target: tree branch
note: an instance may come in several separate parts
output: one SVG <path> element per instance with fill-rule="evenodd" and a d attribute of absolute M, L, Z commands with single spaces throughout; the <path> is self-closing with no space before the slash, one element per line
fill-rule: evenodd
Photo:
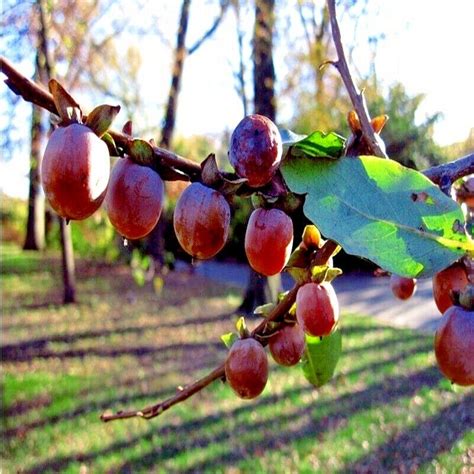
<path fill-rule="evenodd" d="M 20 96 L 27 101 L 35 104 L 47 110 L 53 114 L 58 115 L 58 113 L 51 94 L 47 91 L 20 73 L 5 57 L 0 56 L 0 66 L 1 70 L 7 77 L 6 84 L 14 93 Z M 156 160 L 161 166 L 175 169 L 183 173 L 194 181 L 200 180 L 201 168 L 199 164 L 162 148 L 154 146 L 153 148 Z M 109 132 L 118 146 L 123 149 L 125 153 L 129 152 L 132 137 L 110 129 Z"/>
<path fill-rule="evenodd" d="M 104 413 L 100 418 L 105 422 L 120 419 L 139 417 L 147 419 L 154 418 L 173 406 L 185 400 L 201 390 L 217 379 L 225 377 L 224 364 L 221 364 L 205 376 L 181 390 L 166 400 L 140 410 L 120 411 L 115 414 Z M 35 104 L 58 116 L 58 113 L 51 94 L 17 71 L 13 65 L 4 57 L 0 55 L 0 64 L 1 70 L 7 77 L 6 83 L 13 92 L 27 101 Z M 474 153 L 453 162 L 441 165 L 425 170 L 424 174 L 435 183 L 442 185 L 446 181 L 452 182 L 461 177 L 474 173 Z M 199 180 L 201 175 L 201 168 L 199 164 L 178 155 L 170 151 L 157 147 L 153 147 L 156 158 L 163 167 L 180 171 L 192 179 Z M 268 322 L 283 322 L 284 317 L 295 301 L 300 284 L 295 284 L 282 301 L 278 303 L 265 320 L 260 323 L 253 331 L 251 336 L 255 338 L 264 335 Z M 317 252 L 312 264 L 324 266 L 337 248 L 337 244 L 329 239 Z M 109 130 L 109 132 L 119 146 L 127 153 L 133 137 L 122 133 Z M 334 5 L 332 0 L 328 0 L 330 8 L 334 13 Z M 266 345 L 268 340 L 262 339 L 262 344 Z"/>
<path fill-rule="evenodd" d="M 17 95 L 22 97 L 26 101 L 35 104 L 58 116 L 58 113 L 51 94 L 43 88 L 20 73 L 9 60 L 0 55 L 0 66 L 1 72 L 7 76 L 5 82 L 10 89 Z M 441 185 L 449 181 L 451 183 L 460 178 L 474 173 L 474 153 L 445 164 L 440 165 L 424 170 L 423 173 L 436 184 Z M 201 168 L 199 164 L 165 149 L 154 146 L 153 149 L 157 160 L 164 168 L 168 167 L 181 172 L 188 176 L 194 181 L 199 181 L 201 174 Z M 118 145 L 127 153 L 129 149 L 132 137 L 120 132 L 109 130 L 110 134 Z"/>
<path fill-rule="evenodd" d="M 213 23 L 209 29 L 204 33 L 202 37 L 197 40 L 194 45 L 187 49 L 187 54 L 189 55 L 193 54 L 207 39 L 211 37 L 218 27 L 223 18 L 226 11 L 229 5 L 230 1 L 228 0 L 221 0 L 220 5 L 221 9 L 219 15 L 215 19 Z"/>
<path fill-rule="evenodd" d="M 140 410 L 120 411 L 115 414 L 105 413 L 101 415 L 101 420 L 105 422 L 121 419 L 137 417 L 148 419 L 154 418 L 173 406 L 187 399 L 207 386 L 214 381 L 220 379 L 225 379 L 225 369 L 224 362 L 204 377 L 189 385 L 164 401 Z M 269 314 L 251 333 L 251 337 L 255 338 L 264 334 L 266 330 L 268 322 L 282 322 L 285 316 L 296 300 L 296 296 L 301 284 L 297 283 Z M 337 243 L 329 240 L 317 251 L 313 264 L 318 265 L 326 264 L 337 247 Z M 263 346 L 267 345 L 268 339 L 259 339 Z"/>
<path fill-rule="evenodd" d="M 336 62 L 331 62 L 338 70 L 349 94 L 352 103 L 361 123 L 362 132 L 375 155 L 381 157 L 388 158 L 386 154 L 379 145 L 378 141 L 370 123 L 370 117 L 363 93 L 358 90 L 352 78 L 346 59 L 342 43 L 340 30 L 336 15 L 335 0 L 328 0 L 328 5 L 332 34 L 338 58 Z"/>
<path fill-rule="evenodd" d="M 474 174 L 474 153 L 470 154 L 451 162 L 432 167 L 423 171 L 422 171 L 433 183 L 437 184 L 441 187 L 446 186 L 450 186 L 458 179 L 471 174 Z"/>

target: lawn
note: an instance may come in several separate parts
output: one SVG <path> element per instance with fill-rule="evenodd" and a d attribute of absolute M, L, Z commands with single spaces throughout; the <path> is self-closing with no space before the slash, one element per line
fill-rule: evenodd
<path fill-rule="evenodd" d="M 3 316 L 2 353 L 3 398 L 2 409 L 2 472 L 199 472 L 401 472 L 474 472 L 474 390 L 455 388 L 436 370 L 430 335 L 385 326 L 363 315 L 342 314 L 343 354 L 334 380 L 319 390 L 308 385 L 299 368 L 283 369 L 272 363 L 269 382 L 261 398 L 253 401 L 240 401 L 225 384 L 218 381 L 192 398 L 150 421 L 136 419 L 102 423 L 98 418 L 103 411 L 144 407 L 174 393 L 177 387 L 192 381 L 222 361 L 227 351 L 218 336 L 231 330 L 241 294 L 235 288 L 219 286 L 189 272 L 169 272 L 159 294 L 149 287 L 137 288 L 127 267 L 78 261 L 78 305 L 61 306 L 60 261 L 57 255 L 39 255 L 3 245 L 1 274 Z"/>

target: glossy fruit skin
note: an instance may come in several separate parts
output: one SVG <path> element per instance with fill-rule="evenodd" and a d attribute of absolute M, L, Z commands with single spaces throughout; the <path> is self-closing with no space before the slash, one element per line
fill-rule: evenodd
<path fill-rule="evenodd" d="M 244 245 L 247 258 L 251 267 L 257 272 L 267 276 L 278 274 L 284 267 L 290 257 L 293 241 L 293 224 L 291 219 L 282 211 L 278 209 L 266 209 L 260 208 L 253 211 L 249 219 L 247 226 Z"/>
<path fill-rule="evenodd" d="M 300 361 L 305 349 L 305 336 L 304 332 L 298 324 L 286 326 L 269 339 L 269 349 L 275 362 L 284 366 L 291 366 L 295 365 Z"/>
<path fill-rule="evenodd" d="M 164 197 L 164 183 L 158 174 L 150 168 L 138 165 L 128 158 L 118 159 L 112 170 L 105 200 L 105 207 L 111 223 L 122 236 L 128 239 L 139 239 L 150 233 L 157 223 L 162 212 Z"/>
<path fill-rule="evenodd" d="M 192 256 L 199 259 L 210 259 L 219 252 L 225 244 L 228 236 L 230 221 L 230 206 L 222 194 L 199 183 L 193 183 L 185 189 L 178 199 L 175 209 L 173 220 L 175 233 L 180 244 L 185 251 Z"/>
<path fill-rule="evenodd" d="M 397 299 L 405 300 L 409 299 L 415 293 L 416 289 L 416 279 L 403 277 L 393 274 L 392 274 L 390 278 L 390 284 L 392 292 Z"/>
<path fill-rule="evenodd" d="M 240 177 L 247 178 L 249 186 L 254 187 L 260 187 L 268 183 L 272 178 L 280 163 L 282 155 L 282 142 L 280 134 L 275 124 L 265 116 L 255 114 L 244 117 L 232 133 L 230 142 L 229 159 L 236 172 Z"/>
<path fill-rule="evenodd" d="M 451 293 L 453 291 L 461 291 L 468 283 L 468 279 L 465 267 L 460 262 L 455 262 L 454 264 L 439 272 L 434 276 L 432 281 L 433 289 L 433 296 L 436 304 L 439 310 L 442 314 L 450 307 L 454 305 Z"/>
<path fill-rule="evenodd" d="M 464 386 L 474 385 L 474 312 L 465 309 L 459 306 L 451 306 L 444 314 L 441 326 L 436 331 L 434 343 L 435 353 L 438 365 L 442 373 L 451 381 L 456 384 Z"/>
<path fill-rule="evenodd" d="M 318 337 L 329 335 L 334 328 L 339 318 L 339 305 L 335 291 L 330 283 L 324 283 L 320 284 L 314 283 L 307 283 L 298 290 L 296 298 L 296 312 L 297 320 L 300 325 L 307 334 Z"/>
<path fill-rule="evenodd" d="M 105 196 L 110 174 L 110 159 L 107 145 L 87 127 L 81 124 L 72 124 L 66 127 L 59 127 L 51 135 L 44 153 L 41 169 L 42 183 L 46 197 L 54 210 L 61 216 L 69 220 L 82 220 L 93 214 L 100 206 Z"/>
<path fill-rule="evenodd" d="M 264 389 L 268 378 L 268 360 L 263 346 L 253 338 L 247 338 L 235 342 L 232 346 L 225 362 L 225 371 L 226 379 L 233 390 L 240 398 L 247 399 L 253 399 L 260 395 Z"/>

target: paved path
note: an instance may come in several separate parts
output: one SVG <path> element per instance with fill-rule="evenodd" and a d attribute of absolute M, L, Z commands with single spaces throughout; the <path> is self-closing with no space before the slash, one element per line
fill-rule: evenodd
<path fill-rule="evenodd" d="M 334 282 L 334 286 L 339 298 L 342 311 L 347 312 L 364 314 L 373 316 L 388 324 L 401 327 L 407 327 L 433 333 L 440 321 L 441 316 L 435 305 L 432 296 L 431 279 L 419 280 L 415 295 L 407 301 L 401 301 L 394 297 L 390 289 L 388 277 L 377 277 L 364 273 L 357 274 L 353 273 L 340 276 Z M 196 273 L 218 281 L 242 288 L 246 287 L 249 271 L 247 266 L 239 264 L 233 264 L 207 261 L 198 263 L 195 268 Z M 285 289 L 292 287 L 292 280 L 288 275 L 284 275 L 283 284 Z"/>

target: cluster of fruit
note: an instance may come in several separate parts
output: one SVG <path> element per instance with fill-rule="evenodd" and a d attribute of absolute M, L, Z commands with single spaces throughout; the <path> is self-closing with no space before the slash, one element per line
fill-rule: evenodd
<path fill-rule="evenodd" d="M 128 239 L 138 239 L 148 234 L 156 224 L 161 214 L 164 196 L 163 182 L 156 170 L 137 164 L 129 156 L 118 160 L 110 173 L 108 149 L 102 140 L 86 125 L 74 123 L 54 130 L 45 151 L 42 167 L 43 186 L 49 202 L 58 214 L 67 219 L 85 219 L 98 209 L 103 201 L 111 223 L 122 236 Z M 174 229 L 179 242 L 183 249 L 194 258 L 210 259 L 223 248 L 228 237 L 231 211 L 226 197 L 217 190 L 195 181 L 184 190 L 177 201 L 174 213 Z M 305 348 L 305 334 L 321 337 L 329 335 L 335 328 L 339 315 L 339 306 L 333 287 L 323 279 L 313 281 L 309 277 L 297 292 L 296 312 L 289 316 L 293 320 L 288 324 L 281 325 L 268 340 L 270 352 L 277 363 L 288 366 L 298 364 Z M 229 159 L 238 176 L 245 179 L 250 188 L 261 188 L 270 182 L 278 168 L 282 157 L 282 142 L 278 129 L 272 121 L 262 115 L 249 115 L 238 124 L 231 137 Z M 291 219 L 282 209 L 261 207 L 254 210 L 249 219 L 245 236 L 245 250 L 250 266 L 261 274 L 268 276 L 280 273 L 288 262 L 293 246 L 293 224 Z M 248 337 L 233 343 L 226 362 L 226 378 L 236 393 L 243 398 L 253 398 L 263 391 L 268 375 L 268 363 L 264 346 L 254 338 Z M 308 231 L 299 248 L 307 257 L 323 245 L 318 231 Z"/>
<path fill-rule="evenodd" d="M 178 240 L 183 249 L 192 256 L 199 259 L 207 259 L 216 255 L 222 248 L 227 240 L 230 222 L 230 208 L 225 196 L 218 191 L 200 183 L 193 183 L 184 190 L 177 202 L 174 214 L 174 229 Z M 238 176 L 245 179 L 250 188 L 260 188 L 269 183 L 277 170 L 282 158 L 282 142 L 278 129 L 272 121 L 262 115 L 251 115 L 246 117 L 238 124 L 231 137 L 229 159 Z M 245 237 L 245 251 L 250 265 L 259 273 L 268 276 L 277 274 L 283 269 L 290 255 L 293 242 L 293 225 L 289 216 L 280 209 L 273 208 L 267 209 L 262 207 L 254 210 L 249 219 Z"/>
<path fill-rule="evenodd" d="M 78 123 L 74 123 L 58 128 L 52 133 L 44 154 L 41 173 L 44 191 L 53 209 L 61 216 L 68 220 L 81 220 L 90 216 L 104 203 L 109 219 L 120 235 L 128 239 L 139 239 L 150 233 L 157 223 L 162 212 L 164 197 L 164 184 L 158 173 L 152 168 L 135 163 L 131 157 L 119 158 L 110 173 L 110 160 L 107 146 L 88 126 Z M 197 259 L 210 259 L 223 248 L 228 236 L 231 210 L 226 198 L 218 191 L 196 181 L 186 188 L 178 200 L 174 215 L 174 227 L 179 242 L 186 252 Z M 250 187 L 262 187 L 271 180 L 280 163 L 282 155 L 282 143 L 278 129 L 268 118 L 258 115 L 251 115 L 241 121 L 232 135 L 229 159 L 239 176 L 246 179 Z M 259 208 L 254 211 L 250 217 L 245 238 L 245 249 L 251 266 L 258 272 L 268 276 L 279 273 L 283 268 L 290 254 L 293 241 L 293 225 L 289 216 L 280 210 Z M 263 251 L 270 248 L 273 252 Z"/>
<path fill-rule="evenodd" d="M 294 308 L 265 341 L 245 334 L 231 346 L 225 365 L 226 378 L 236 393 L 243 398 L 254 398 L 262 392 L 268 378 L 268 363 L 264 346 L 268 342 L 270 352 L 277 363 L 288 366 L 298 364 L 305 350 L 306 336 L 326 337 L 337 328 L 339 305 L 327 271 L 333 266 L 331 260 L 318 267 L 313 265 L 313 258 L 323 242 L 315 226 L 303 236 L 303 240 L 292 255 L 293 227 L 291 219 L 284 211 L 264 201 L 250 215 L 245 236 L 245 250 L 250 266 L 259 273 L 268 276 L 280 273 L 287 265 L 297 271 L 299 287 Z M 42 180 L 45 193 L 53 209 L 61 216 L 69 220 L 85 219 L 94 213 L 103 202 L 112 225 L 126 239 L 138 239 L 147 235 L 156 225 L 162 212 L 164 197 L 164 184 L 156 169 L 138 164 L 132 156 L 118 159 L 111 172 L 108 147 L 86 123 L 69 123 L 55 130 L 50 137 L 42 163 Z M 435 337 L 435 352 L 441 370 L 450 380 L 461 385 L 474 385 L 474 321 L 471 304 L 467 310 L 455 305 L 454 294 L 467 286 L 468 278 L 463 263 L 457 263 L 436 275 L 433 281 L 435 301 L 445 318 Z M 226 195 L 202 182 L 193 182 L 183 191 L 176 204 L 173 224 L 178 241 L 184 250 L 194 258 L 210 259 L 225 246 L 229 231 L 231 211 Z M 263 189 L 272 181 L 282 159 L 282 142 L 278 129 L 272 121 L 260 115 L 249 115 L 240 122 L 231 136 L 229 159 L 236 173 L 250 188 Z M 403 300 L 409 298 L 415 291 L 417 280 L 392 276 L 391 283 L 394 294 Z"/>
<path fill-rule="evenodd" d="M 441 323 L 435 334 L 434 346 L 437 363 L 442 373 L 455 384 L 466 386 L 474 385 L 474 316 L 473 312 L 474 306 L 473 287 L 469 285 L 469 272 L 464 260 L 460 260 L 433 276 L 432 284 L 434 300 L 438 309 L 443 316 Z M 390 281 L 393 294 L 400 299 L 405 300 L 411 297 L 416 292 L 416 279 L 408 278 L 392 275 Z"/>

